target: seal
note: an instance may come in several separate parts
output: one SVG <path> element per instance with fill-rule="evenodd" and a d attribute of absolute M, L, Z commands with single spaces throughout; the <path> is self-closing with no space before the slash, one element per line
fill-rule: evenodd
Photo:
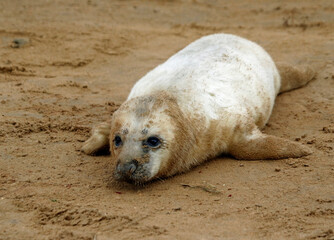
<path fill-rule="evenodd" d="M 298 68 L 285 64 L 275 64 L 267 52 L 261 47 L 255 43 L 240 37 L 228 34 L 215 34 L 200 38 L 171 57 L 165 62 L 149 72 L 134 85 L 127 99 L 113 115 L 109 121 L 99 125 L 92 130 L 92 135 L 83 145 L 82 150 L 87 154 L 92 154 L 109 145 L 114 167 L 114 176 L 117 180 L 140 184 L 144 183 L 153 179 L 170 176 L 187 171 L 192 167 L 198 165 L 207 160 L 222 154 L 229 154 L 236 158 L 245 160 L 295 158 L 311 154 L 311 150 L 305 146 L 286 139 L 264 134 L 260 130 L 266 124 L 271 114 L 277 94 L 303 86 L 314 77 L 314 73 L 309 67 Z"/>

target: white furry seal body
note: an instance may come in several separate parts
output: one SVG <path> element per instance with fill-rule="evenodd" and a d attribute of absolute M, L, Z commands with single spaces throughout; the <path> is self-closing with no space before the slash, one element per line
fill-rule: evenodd
<path fill-rule="evenodd" d="M 93 130 L 93 134 L 83 147 L 83 151 L 90 155 L 110 143 L 112 161 L 115 165 L 115 175 L 116 179 L 139 183 L 145 182 L 155 178 L 169 176 L 182 172 L 208 159 L 227 152 L 238 159 L 276 159 L 290 157 L 299 157 L 310 153 L 309 149 L 301 145 L 291 141 L 263 134 L 258 130 L 266 124 L 273 109 L 275 98 L 279 92 L 285 91 L 305 85 L 314 76 L 310 70 L 302 71 L 284 64 L 280 69 L 281 75 L 272 59 L 262 47 L 248 40 L 229 34 L 217 34 L 204 37 L 194 42 L 148 73 L 135 84 L 127 100 L 114 114 L 110 122 L 101 124 Z"/>

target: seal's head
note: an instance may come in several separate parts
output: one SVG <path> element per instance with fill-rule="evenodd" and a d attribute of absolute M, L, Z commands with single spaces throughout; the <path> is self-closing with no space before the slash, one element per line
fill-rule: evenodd
<path fill-rule="evenodd" d="M 185 135 L 184 125 L 180 111 L 175 100 L 165 95 L 147 96 L 134 98 L 127 101 L 114 113 L 111 123 L 110 143 L 110 147 L 114 169 L 114 176 L 116 180 L 125 181 L 136 184 L 141 184 L 155 178 L 171 175 L 171 173 L 180 171 L 175 169 L 178 167 L 174 160 L 181 156 L 176 156 L 171 149 L 175 147 L 175 142 L 181 137 Z M 176 152 L 181 153 L 177 148 Z"/>

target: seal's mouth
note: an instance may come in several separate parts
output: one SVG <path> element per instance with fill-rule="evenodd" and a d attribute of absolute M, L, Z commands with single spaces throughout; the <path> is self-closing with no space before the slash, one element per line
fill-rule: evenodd
<path fill-rule="evenodd" d="M 114 176 L 115 180 L 125 182 L 136 185 L 142 185 L 147 182 L 151 180 L 152 178 L 151 174 L 149 170 L 149 166 L 147 163 L 141 164 L 137 162 L 139 161 L 133 160 L 128 162 L 121 164 L 123 163 L 118 163 L 114 171 Z"/>

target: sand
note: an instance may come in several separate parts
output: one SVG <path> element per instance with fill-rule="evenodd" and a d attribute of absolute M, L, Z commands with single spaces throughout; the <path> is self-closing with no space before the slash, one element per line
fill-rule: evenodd
<path fill-rule="evenodd" d="M 332 0 L 281 1 L 149 0 L 142 1 L 72 0 L 2 0 L 0 4 L 0 239 L 334 239 L 334 30 L 334 9 Z M 273 161 L 238 161 L 227 156 L 223 156 L 193 169 L 189 172 L 139 188 L 126 185 L 118 188 L 110 183 L 109 155 L 87 156 L 79 151 L 92 126 L 107 119 L 126 98 L 133 84 L 148 71 L 164 61 L 174 53 L 201 36 L 218 32 L 233 33 L 257 42 L 271 54 L 274 60 L 296 65 L 305 63 L 317 70 L 317 78 L 304 87 L 278 96 L 272 116 L 263 132 L 307 144 L 315 153 L 304 158 Z"/>

